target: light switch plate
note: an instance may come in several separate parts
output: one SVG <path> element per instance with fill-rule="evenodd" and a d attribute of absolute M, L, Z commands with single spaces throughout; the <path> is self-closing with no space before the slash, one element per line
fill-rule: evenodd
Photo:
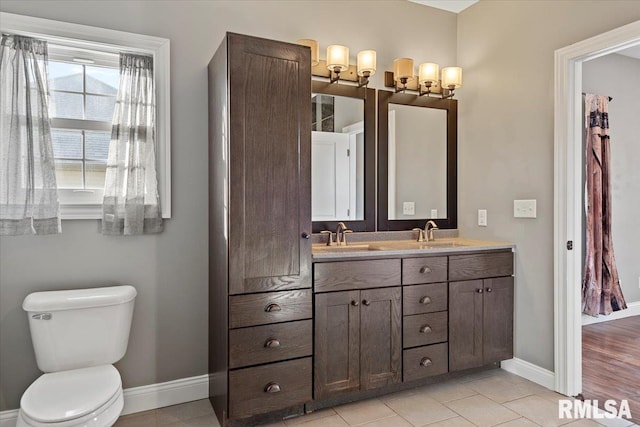
<path fill-rule="evenodd" d="M 536 218 L 537 216 L 536 199 L 530 200 L 514 200 L 514 218 Z"/>
<path fill-rule="evenodd" d="M 438 210 L 436 209 L 431 209 L 431 214 L 430 218 L 438 218 Z"/>
<path fill-rule="evenodd" d="M 403 214 L 406 215 L 415 215 L 415 202 L 403 202 Z"/>
<path fill-rule="evenodd" d="M 487 226 L 487 210 L 483 209 L 479 209 L 478 212 L 478 225 L 481 226 Z"/>

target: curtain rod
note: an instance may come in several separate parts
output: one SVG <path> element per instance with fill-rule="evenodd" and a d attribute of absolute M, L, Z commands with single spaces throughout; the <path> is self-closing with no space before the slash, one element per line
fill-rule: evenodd
<path fill-rule="evenodd" d="M 608 96 L 608 100 L 611 101 L 614 99 L 610 96 Z M 583 92 L 582 91 L 582 95 L 584 96 L 587 94 Z"/>

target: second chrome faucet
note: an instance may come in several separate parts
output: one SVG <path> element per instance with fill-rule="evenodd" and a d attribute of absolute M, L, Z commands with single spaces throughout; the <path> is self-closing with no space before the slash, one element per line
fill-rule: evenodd
<path fill-rule="evenodd" d="M 347 239 L 346 234 L 354 232 L 348 228 L 343 222 L 339 222 L 336 229 L 335 234 L 335 244 L 339 246 L 342 245 L 347 245 Z M 334 243 L 333 234 L 330 230 L 325 230 L 320 233 L 325 234 L 328 236 L 327 241 L 327 246 L 332 246 Z"/>
<path fill-rule="evenodd" d="M 430 220 L 425 224 L 424 229 L 419 228 L 415 228 L 411 231 L 418 231 L 418 235 L 417 242 L 426 242 L 435 240 L 434 234 L 434 230 L 439 230 L 437 225 L 434 221 Z"/>

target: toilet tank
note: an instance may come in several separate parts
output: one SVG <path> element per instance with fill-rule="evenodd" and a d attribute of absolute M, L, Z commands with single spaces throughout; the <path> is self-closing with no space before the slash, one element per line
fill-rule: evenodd
<path fill-rule="evenodd" d="M 28 295 L 23 302 L 23 309 L 28 313 L 29 325 L 37 363 L 40 370 L 46 373 L 114 363 L 123 357 L 127 348 L 135 298 L 137 293 L 133 286 L 120 286 L 73 290 L 38 292 Z"/>

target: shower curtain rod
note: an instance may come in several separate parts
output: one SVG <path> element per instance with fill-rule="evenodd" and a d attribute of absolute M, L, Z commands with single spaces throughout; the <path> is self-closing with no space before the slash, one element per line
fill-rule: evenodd
<path fill-rule="evenodd" d="M 611 101 L 614 99 L 610 96 L 608 96 L 608 100 Z M 584 96 L 587 94 L 583 92 L 582 91 L 582 95 Z"/>

